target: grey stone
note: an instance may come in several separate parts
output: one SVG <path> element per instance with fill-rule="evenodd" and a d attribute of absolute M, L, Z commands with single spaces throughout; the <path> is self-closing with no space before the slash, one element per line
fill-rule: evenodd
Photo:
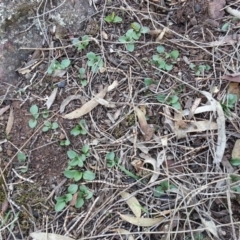
<path fill-rule="evenodd" d="M 77 0 L 73 1 L 67 0 L 57 1 L 25 0 L 12 1 L 6 0 L 0 0 L 0 98 L 5 94 L 8 87 L 10 91 L 15 89 L 21 77 L 15 70 L 23 66 L 23 62 L 27 62 L 29 56 L 34 50 L 21 50 L 20 47 L 29 48 L 41 48 L 43 43 L 47 43 L 49 32 L 52 28 L 67 30 L 70 34 L 80 34 L 83 29 L 85 19 L 90 15 L 94 13 L 94 9 L 90 7 L 88 1 L 84 0 Z M 51 1 L 54 6 L 51 6 Z"/>

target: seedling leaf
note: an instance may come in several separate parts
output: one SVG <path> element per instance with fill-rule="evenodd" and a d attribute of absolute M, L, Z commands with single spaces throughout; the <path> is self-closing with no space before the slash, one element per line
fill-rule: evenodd
<path fill-rule="evenodd" d="M 72 159 L 78 156 L 78 155 L 75 151 L 71 150 L 70 150 L 68 151 L 67 152 L 67 156 L 71 159 Z"/>
<path fill-rule="evenodd" d="M 157 47 L 157 52 L 160 53 L 160 54 L 165 52 L 165 50 L 164 46 L 161 45 Z"/>
<path fill-rule="evenodd" d="M 179 51 L 177 50 L 173 50 L 170 54 L 171 58 L 176 59 L 177 59 L 179 55 Z"/>
<path fill-rule="evenodd" d="M 79 198 L 78 196 L 75 206 L 77 208 L 81 208 L 84 204 L 84 199 L 83 198 Z"/>
<path fill-rule="evenodd" d="M 26 156 L 23 152 L 19 152 L 17 155 L 17 158 L 19 162 L 25 162 L 26 160 Z"/>
<path fill-rule="evenodd" d="M 30 112 L 33 116 L 38 113 L 38 109 L 37 105 L 32 105 L 30 109 Z"/>
<path fill-rule="evenodd" d="M 95 174 L 91 171 L 88 170 L 84 172 L 83 175 L 83 179 L 87 181 L 91 181 L 95 179 Z"/>
<path fill-rule="evenodd" d="M 70 185 L 69 185 L 68 189 L 68 193 L 74 194 L 74 192 L 75 194 L 78 189 L 78 185 L 76 184 L 72 184 Z"/>
<path fill-rule="evenodd" d="M 31 128 L 35 128 L 37 124 L 37 120 L 35 119 L 30 119 L 29 122 L 29 127 Z"/>
<path fill-rule="evenodd" d="M 61 211 L 65 208 L 66 204 L 67 203 L 60 201 L 62 202 L 58 202 L 58 200 L 55 206 L 55 211 L 57 212 Z"/>
<path fill-rule="evenodd" d="M 240 164 L 240 158 L 234 158 L 229 161 L 232 166 L 239 166 Z"/>
<path fill-rule="evenodd" d="M 70 65 L 71 61 L 69 59 L 65 59 L 61 61 L 61 68 L 64 69 L 68 67 Z"/>

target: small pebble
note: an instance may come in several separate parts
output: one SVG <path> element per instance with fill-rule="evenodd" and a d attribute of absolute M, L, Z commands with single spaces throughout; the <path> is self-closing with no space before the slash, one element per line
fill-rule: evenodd
<path fill-rule="evenodd" d="M 64 88 L 66 84 L 66 82 L 64 80 L 63 82 L 60 82 L 56 85 L 60 88 Z"/>

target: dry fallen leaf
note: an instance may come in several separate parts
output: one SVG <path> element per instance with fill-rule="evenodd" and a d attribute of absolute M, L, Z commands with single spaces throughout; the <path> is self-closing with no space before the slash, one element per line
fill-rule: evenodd
<path fill-rule="evenodd" d="M 164 218 L 165 217 L 153 218 L 139 218 L 127 215 L 124 215 L 119 213 L 119 214 L 122 219 L 123 220 L 128 222 L 134 225 L 139 226 L 146 227 L 150 227 L 155 225 L 161 222 Z"/>
<path fill-rule="evenodd" d="M 97 100 L 96 99 L 104 98 L 107 92 L 111 91 L 112 90 L 119 85 L 117 81 L 114 81 L 110 86 L 106 86 L 101 92 L 97 94 L 94 98 L 87 102 L 81 107 L 75 110 L 70 113 L 63 116 L 62 117 L 66 119 L 74 119 L 79 118 L 83 116 L 91 111 L 99 104 Z"/>
<path fill-rule="evenodd" d="M 120 194 L 121 196 L 126 202 L 129 207 L 137 218 L 140 218 L 141 216 L 141 208 L 142 208 L 140 203 L 139 202 L 136 198 L 137 197 L 132 196 L 127 192 L 121 192 Z"/>
<path fill-rule="evenodd" d="M 50 108 L 55 100 L 57 94 L 58 88 L 55 88 L 52 92 L 50 96 L 48 98 L 46 103 L 47 109 L 51 109 Z"/>
<path fill-rule="evenodd" d="M 11 131 L 13 124 L 14 120 L 13 107 L 11 107 L 9 116 L 6 129 L 6 135 L 10 135 L 9 134 Z"/>
<path fill-rule="evenodd" d="M 96 98 L 104 98 L 107 92 L 108 87 L 106 87 L 92 99 L 84 104 L 82 107 L 75 110 L 70 113 L 63 116 L 63 118 L 68 119 L 74 119 L 79 118 L 83 116 L 91 111 L 99 104 L 96 100 Z"/>
<path fill-rule="evenodd" d="M 60 113 L 63 113 L 65 109 L 65 108 L 69 103 L 70 102 L 73 100 L 79 99 L 80 101 L 82 96 L 80 95 L 71 95 L 69 96 L 65 99 L 63 101 L 61 104 L 60 109 Z"/>
<path fill-rule="evenodd" d="M 234 145 L 234 149 L 233 147 L 232 154 L 231 155 L 233 159 L 237 158 L 240 159 L 240 139 L 236 140 L 236 141 Z"/>
<path fill-rule="evenodd" d="M 34 238 L 36 240 L 75 240 L 72 238 L 68 237 L 57 234 L 51 233 L 50 233 L 34 232 L 32 233 L 30 233 L 30 237 Z"/>
<path fill-rule="evenodd" d="M 237 18 L 240 19 L 240 11 L 232 8 L 228 6 L 226 9 L 227 12 Z"/>
<path fill-rule="evenodd" d="M 10 105 L 8 105 L 2 108 L 0 108 L 0 116 L 4 114 L 10 107 Z"/>
<path fill-rule="evenodd" d="M 137 107 L 133 108 L 135 109 L 136 115 L 137 115 L 140 126 L 145 135 L 144 134 L 144 139 L 147 141 L 151 140 L 153 136 L 154 132 L 154 128 L 150 127 L 147 122 L 146 119 L 145 114 Z"/>
<path fill-rule="evenodd" d="M 213 109 L 214 112 L 214 110 L 216 111 L 218 115 L 217 119 L 218 133 L 217 146 L 215 152 L 215 157 L 213 162 L 218 165 L 221 161 L 223 157 L 225 151 L 226 145 L 226 141 L 225 122 L 225 116 L 222 108 L 220 103 L 214 99 L 210 93 L 203 91 L 201 91 L 202 94 L 206 96 L 206 97 L 210 103 Z"/>

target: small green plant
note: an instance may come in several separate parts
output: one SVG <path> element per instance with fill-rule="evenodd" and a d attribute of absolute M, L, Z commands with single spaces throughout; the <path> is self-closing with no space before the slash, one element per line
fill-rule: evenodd
<path fill-rule="evenodd" d="M 107 163 L 107 167 L 112 168 L 110 167 L 114 167 L 118 162 L 118 160 L 115 156 L 115 153 L 114 152 L 110 152 L 108 153 L 107 153 L 106 157 Z"/>
<path fill-rule="evenodd" d="M 77 208 L 81 208 L 86 200 L 92 198 L 93 194 L 87 187 L 82 185 L 79 188 L 77 184 L 71 184 L 68 188 L 68 193 L 62 196 L 56 198 L 55 211 L 57 212 L 61 211 L 66 207 L 67 203 L 71 201 L 73 199 L 73 195 L 77 194 L 77 196 L 74 207 L 75 206 Z"/>
<path fill-rule="evenodd" d="M 86 135 L 87 133 L 87 125 L 85 120 L 83 119 L 81 119 L 78 124 L 79 125 L 77 125 L 71 130 L 70 134 L 74 136 L 77 136 L 81 134 L 82 135 Z"/>
<path fill-rule="evenodd" d="M 122 18 L 120 17 L 115 15 L 115 12 L 112 12 L 112 13 L 104 18 L 105 21 L 109 23 L 121 23 L 122 22 Z"/>
<path fill-rule="evenodd" d="M 25 162 L 27 158 L 25 154 L 26 153 L 20 152 L 17 154 L 17 158 L 19 162 Z"/>
<path fill-rule="evenodd" d="M 145 77 L 144 82 L 145 87 L 147 87 L 153 84 L 157 84 L 157 82 L 150 78 L 146 78 Z"/>
<path fill-rule="evenodd" d="M 67 139 L 64 139 L 66 140 L 62 140 L 60 143 L 60 146 L 68 146 L 72 143 Z"/>
<path fill-rule="evenodd" d="M 85 171 L 81 171 L 74 169 L 73 168 L 77 166 L 79 167 L 83 167 L 84 163 L 84 162 L 89 155 L 90 157 L 89 149 L 89 145 L 84 145 L 82 148 L 82 152 L 83 153 L 79 154 L 72 150 L 67 151 L 67 153 L 69 160 L 68 166 L 65 170 L 64 172 L 64 176 L 68 178 L 73 179 L 76 181 L 78 181 L 82 179 L 90 181 L 94 179 L 95 178 L 95 174 L 91 171 L 87 170 Z"/>
<path fill-rule="evenodd" d="M 49 75 L 54 74 L 52 73 L 56 70 L 60 70 L 65 69 L 70 66 L 71 62 L 69 59 L 63 59 L 61 62 L 61 63 L 56 60 L 53 61 L 48 68 L 47 72 Z"/>
<path fill-rule="evenodd" d="M 222 108 L 225 113 L 225 114 L 229 116 L 231 111 L 232 109 L 233 111 L 234 107 L 238 100 L 238 96 L 235 94 L 227 94 L 226 97 L 221 103 Z"/>
<path fill-rule="evenodd" d="M 30 113 L 32 114 L 33 118 L 34 119 L 30 119 L 29 122 L 29 127 L 31 128 L 35 128 L 37 124 L 37 120 L 39 117 L 39 110 L 37 106 L 38 105 L 32 105 L 30 108 Z"/>
<path fill-rule="evenodd" d="M 52 123 L 48 121 L 47 120 L 44 124 L 44 127 L 42 129 L 43 132 L 46 132 L 50 130 L 50 129 L 54 130 L 58 128 L 59 127 L 57 122 L 54 122 Z"/>
<path fill-rule="evenodd" d="M 26 162 L 27 157 L 25 153 L 21 152 L 20 151 L 17 155 L 17 158 L 20 163 Z M 27 165 L 25 166 L 21 166 L 19 167 L 21 172 L 24 173 L 28 171 L 28 166 Z"/>
<path fill-rule="evenodd" d="M 92 52 L 90 52 L 88 53 L 87 54 L 88 61 L 87 64 L 90 68 L 91 66 L 91 71 L 94 73 L 98 72 L 98 70 L 104 66 L 103 62 L 100 56 L 99 56 Z"/>
<path fill-rule="evenodd" d="M 155 197 L 159 197 L 164 194 L 167 193 L 165 192 L 171 189 L 177 188 L 176 186 L 168 182 L 170 181 L 166 180 L 164 181 L 160 184 L 160 185 L 155 188 L 154 195 Z"/>
<path fill-rule="evenodd" d="M 84 88 L 87 84 L 86 76 L 85 72 L 86 72 L 85 68 L 79 68 L 79 73 L 78 78 L 79 76 L 81 84 Z"/>
<path fill-rule="evenodd" d="M 163 94 L 159 94 L 157 95 L 157 99 L 160 103 L 164 103 L 171 106 L 177 110 L 181 110 L 181 104 L 180 104 L 178 96 L 174 95 L 167 96 Z"/>
<path fill-rule="evenodd" d="M 49 110 L 48 109 L 44 109 L 42 113 L 42 117 L 45 119 L 49 117 Z"/>
<path fill-rule="evenodd" d="M 165 52 L 165 50 L 164 46 L 161 46 L 161 45 L 157 47 L 157 50 L 158 54 L 153 55 L 152 59 L 154 64 L 160 69 L 167 71 L 171 71 L 173 68 L 173 64 L 175 64 L 177 59 L 179 56 L 179 52 L 178 50 L 174 50 L 169 53 L 167 52 Z"/>
<path fill-rule="evenodd" d="M 85 35 L 83 36 L 81 42 L 79 39 L 75 38 L 72 39 L 72 44 L 80 51 L 86 49 L 87 46 L 89 45 L 90 39 L 87 35 Z"/>
<path fill-rule="evenodd" d="M 211 68 L 208 64 L 196 65 L 192 63 L 191 62 L 189 66 L 190 68 L 190 69 L 194 71 L 196 76 L 204 75 L 204 73 L 209 71 Z"/>
<path fill-rule="evenodd" d="M 145 34 L 149 32 L 149 28 L 148 27 L 144 27 L 139 24 L 140 23 L 134 22 L 132 23 L 131 24 L 131 29 L 128 30 L 125 34 L 125 35 L 119 37 L 119 42 L 125 43 L 126 49 L 130 52 L 134 51 L 135 45 L 134 47 L 134 42 L 140 38 L 142 34 Z"/>

